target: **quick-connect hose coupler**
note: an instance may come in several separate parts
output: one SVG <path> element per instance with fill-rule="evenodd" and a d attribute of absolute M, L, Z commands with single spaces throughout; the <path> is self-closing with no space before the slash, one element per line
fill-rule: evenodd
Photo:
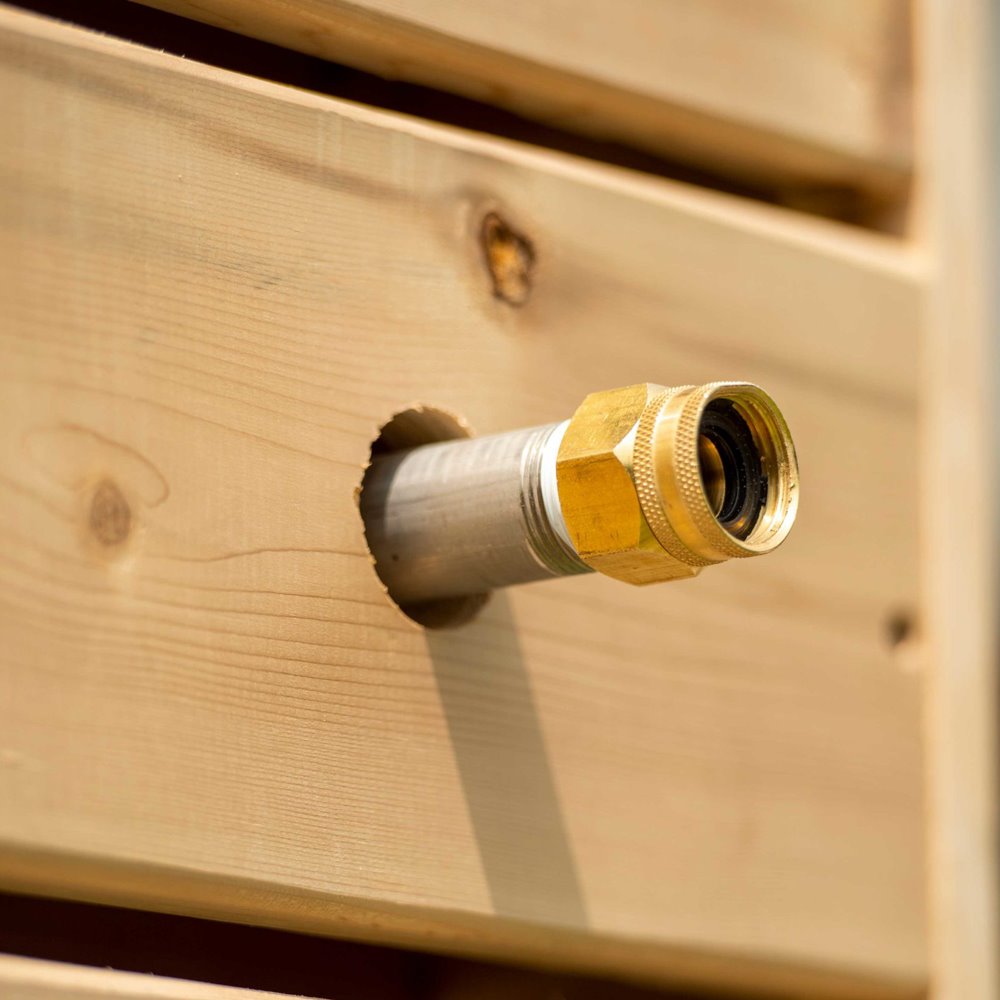
<path fill-rule="evenodd" d="M 780 411 L 765 391 L 747 382 L 720 382 L 699 386 L 668 387 L 646 383 L 590 394 L 567 421 L 485 437 L 453 440 L 375 456 L 364 478 L 360 502 L 368 541 L 380 576 L 394 600 L 402 606 L 478 594 L 511 585 L 593 571 L 638 585 L 695 576 L 706 566 L 729 559 L 767 554 L 785 539 L 794 521 L 798 502 L 798 470 L 792 438 Z"/>

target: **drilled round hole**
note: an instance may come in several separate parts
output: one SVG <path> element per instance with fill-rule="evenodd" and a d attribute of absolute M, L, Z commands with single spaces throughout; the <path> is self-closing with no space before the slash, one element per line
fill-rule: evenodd
<path fill-rule="evenodd" d="M 449 411 L 424 405 L 417 405 L 397 413 L 382 427 L 371 448 L 372 462 L 382 455 L 411 449 L 422 445 L 471 437 L 471 432 L 464 420 Z M 470 621 L 486 603 L 490 595 L 486 593 L 414 603 L 397 601 L 379 559 L 372 553 L 375 569 L 390 598 L 407 617 L 425 628 L 441 628 L 454 627 Z M 375 515 L 371 504 L 366 502 L 365 486 L 372 467 L 370 463 L 361 484 L 359 501 L 367 543 L 372 519 Z M 391 552 L 382 559 L 399 558 Z"/>

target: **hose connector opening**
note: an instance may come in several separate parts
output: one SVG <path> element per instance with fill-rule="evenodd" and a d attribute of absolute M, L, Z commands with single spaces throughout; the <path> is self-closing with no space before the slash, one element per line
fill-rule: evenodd
<path fill-rule="evenodd" d="M 670 393 L 656 417 L 651 446 L 657 493 L 676 535 L 693 553 L 709 562 L 766 554 L 782 543 L 794 523 L 798 501 L 799 476 L 794 446 L 787 424 L 770 395 L 751 383 L 721 382 Z"/>

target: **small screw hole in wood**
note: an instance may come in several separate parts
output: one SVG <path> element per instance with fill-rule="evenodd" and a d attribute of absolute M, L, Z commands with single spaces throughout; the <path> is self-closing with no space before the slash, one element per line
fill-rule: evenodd
<path fill-rule="evenodd" d="M 895 649 L 907 642 L 914 635 L 915 627 L 913 615 L 905 611 L 896 611 L 888 616 L 885 623 L 885 630 L 886 638 L 890 648 Z"/>

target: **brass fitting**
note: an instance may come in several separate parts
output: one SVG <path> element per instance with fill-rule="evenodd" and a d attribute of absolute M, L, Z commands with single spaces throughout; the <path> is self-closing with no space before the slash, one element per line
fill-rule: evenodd
<path fill-rule="evenodd" d="M 585 399 L 568 423 L 556 459 L 557 489 L 565 527 L 579 558 L 592 568 L 617 579 L 639 585 L 697 575 L 703 567 L 734 557 L 746 557 L 769 553 L 785 539 L 796 516 L 799 484 L 797 462 L 790 432 L 778 408 L 763 390 L 747 382 L 720 382 L 699 386 L 668 387 L 647 383 L 593 393 Z"/>
<path fill-rule="evenodd" d="M 758 387 L 740 381 L 667 388 L 647 383 L 590 394 L 569 420 L 470 439 L 456 421 L 457 433 L 440 440 L 441 412 L 429 423 L 427 409 L 406 411 L 389 423 L 373 450 L 360 495 L 360 509 L 377 573 L 393 599 L 411 617 L 425 625 L 453 624 L 465 619 L 497 588 L 597 571 L 629 583 L 643 584 L 695 576 L 703 567 L 729 558 L 765 554 L 778 546 L 793 526 L 798 500 L 798 471 L 790 433 L 774 402 Z M 412 439 L 415 428 L 423 438 L 398 445 L 399 436 Z"/>

